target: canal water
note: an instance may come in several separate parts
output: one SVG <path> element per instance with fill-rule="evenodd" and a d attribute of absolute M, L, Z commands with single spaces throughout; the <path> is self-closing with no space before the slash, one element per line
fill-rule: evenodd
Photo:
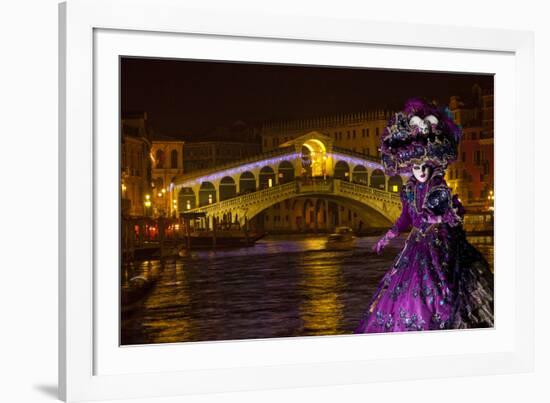
<path fill-rule="evenodd" d="M 357 238 L 354 248 L 347 250 L 327 250 L 325 235 L 285 235 L 267 237 L 247 248 L 192 251 L 188 256 L 165 262 L 163 269 L 158 261 L 147 261 L 124 271 L 122 281 L 124 286 L 130 277 L 158 272 L 158 281 L 146 295 L 130 306 L 124 306 L 122 312 L 121 345 L 263 338 L 298 336 L 347 334 L 352 333 L 366 309 L 369 301 L 379 282 L 404 244 L 405 237 L 396 238 L 379 256 L 370 251 L 378 237 Z M 469 237 L 471 241 L 485 256 L 493 267 L 493 237 Z"/>

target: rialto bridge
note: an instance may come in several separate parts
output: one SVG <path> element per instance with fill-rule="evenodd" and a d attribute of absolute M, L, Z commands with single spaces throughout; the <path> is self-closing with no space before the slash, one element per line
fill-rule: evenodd
<path fill-rule="evenodd" d="M 378 160 L 344 149 L 334 148 L 332 139 L 318 132 L 312 132 L 283 144 L 275 150 L 211 169 L 198 171 L 175 178 L 174 184 L 177 195 L 177 212 L 207 212 L 207 224 L 210 228 L 213 221 L 238 223 L 242 226 L 268 208 L 282 202 L 291 203 L 292 215 L 305 215 L 307 209 L 313 209 L 316 218 L 319 210 L 328 208 L 324 201 L 345 205 L 359 217 L 366 226 L 379 227 L 387 226 L 399 216 L 401 208 L 398 192 L 406 178 L 399 176 L 388 177 L 384 173 Z"/>

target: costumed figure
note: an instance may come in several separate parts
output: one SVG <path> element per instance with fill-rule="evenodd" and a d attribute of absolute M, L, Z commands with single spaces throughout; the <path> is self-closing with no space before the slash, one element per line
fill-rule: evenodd
<path fill-rule="evenodd" d="M 373 248 L 378 254 L 396 236 L 411 229 L 405 244 L 378 286 L 355 333 L 385 332 L 446 329 L 493 327 L 493 275 L 486 260 L 479 251 L 467 241 L 462 225 L 464 210 L 457 196 L 453 195 L 444 178 L 446 167 L 456 159 L 462 130 L 452 121 L 449 111 L 440 109 L 420 99 L 411 99 L 406 103 L 403 111 L 395 114 L 389 121 L 383 133 L 381 148 L 382 161 L 387 175 L 412 174 L 401 190 L 402 213 L 395 223 Z"/>

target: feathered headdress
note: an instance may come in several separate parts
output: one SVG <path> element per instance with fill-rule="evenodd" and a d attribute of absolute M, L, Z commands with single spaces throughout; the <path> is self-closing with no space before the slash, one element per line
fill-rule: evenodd
<path fill-rule="evenodd" d="M 457 159 L 458 145 L 463 131 L 452 119 L 448 108 L 442 109 L 421 99 L 415 98 L 408 100 L 405 104 L 404 110 L 395 114 L 389 121 L 383 133 L 380 149 L 384 166 L 387 174 L 391 175 L 409 172 L 411 167 L 414 163 L 427 163 L 435 167 L 440 167 L 444 168 Z"/>

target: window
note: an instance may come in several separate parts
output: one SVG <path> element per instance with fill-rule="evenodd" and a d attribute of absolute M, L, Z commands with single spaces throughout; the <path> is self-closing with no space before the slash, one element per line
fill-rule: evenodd
<path fill-rule="evenodd" d="M 366 131 L 366 136 L 369 137 L 370 133 L 369 132 L 369 128 L 367 128 Z"/>
<path fill-rule="evenodd" d="M 376 137 L 380 136 L 379 135 L 379 129 L 377 126 L 376 131 Z"/>
<path fill-rule="evenodd" d="M 356 130 L 353 130 L 352 135 L 353 139 L 357 138 L 356 137 Z"/>
<path fill-rule="evenodd" d="M 178 167 L 178 154 L 177 150 L 172 150 L 171 153 L 171 168 L 173 169 L 177 169 Z"/>
<path fill-rule="evenodd" d="M 350 132 L 348 129 L 347 134 L 347 139 L 350 139 Z"/>
<path fill-rule="evenodd" d="M 158 149 L 156 152 L 156 168 L 164 169 L 164 153 L 162 150 Z"/>
<path fill-rule="evenodd" d="M 462 152 L 462 162 L 466 162 L 466 152 Z"/>

